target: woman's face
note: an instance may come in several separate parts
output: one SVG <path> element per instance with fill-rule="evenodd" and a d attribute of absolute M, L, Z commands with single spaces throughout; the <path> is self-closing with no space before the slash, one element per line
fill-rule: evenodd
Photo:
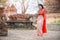
<path fill-rule="evenodd" d="M 39 5 L 39 9 L 42 9 L 41 5 L 40 7 Z"/>

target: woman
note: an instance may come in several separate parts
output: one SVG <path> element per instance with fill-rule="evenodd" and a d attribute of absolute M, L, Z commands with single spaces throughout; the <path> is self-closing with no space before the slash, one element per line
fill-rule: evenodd
<path fill-rule="evenodd" d="M 42 4 L 39 4 L 38 6 L 39 8 L 38 13 L 37 24 L 37 36 L 41 37 L 44 33 L 47 33 L 46 24 L 46 12 Z"/>

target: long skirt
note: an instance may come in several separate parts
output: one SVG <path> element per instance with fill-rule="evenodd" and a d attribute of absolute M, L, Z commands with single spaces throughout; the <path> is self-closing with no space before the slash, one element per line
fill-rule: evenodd
<path fill-rule="evenodd" d="M 43 34 L 42 30 L 43 26 L 44 19 L 43 16 L 38 16 L 37 21 L 37 36 L 42 36 Z"/>

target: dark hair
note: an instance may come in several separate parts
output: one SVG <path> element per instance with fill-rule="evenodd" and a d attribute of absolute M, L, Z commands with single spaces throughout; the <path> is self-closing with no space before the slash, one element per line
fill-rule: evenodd
<path fill-rule="evenodd" d="M 38 6 L 42 6 L 40 7 L 44 8 L 42 4 L 38 4 Z"/>

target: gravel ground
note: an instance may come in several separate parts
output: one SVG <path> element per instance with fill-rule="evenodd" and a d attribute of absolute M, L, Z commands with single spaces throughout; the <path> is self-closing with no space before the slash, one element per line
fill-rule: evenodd
<path fill-rule="evenodd" d="M 23 30 L 19 29 L 21 30 L 13 29 L 9 29 L 8 34 L 8 36 L 3 36 L 5 37 L 0 36 L 0 40 L 60 40 L 60 31 L 48 31 L 48 33 L 46 34 L 44 34 L 44 36 L 40 38 L 39 39 L 36 35 L 36 30 Z"/>

